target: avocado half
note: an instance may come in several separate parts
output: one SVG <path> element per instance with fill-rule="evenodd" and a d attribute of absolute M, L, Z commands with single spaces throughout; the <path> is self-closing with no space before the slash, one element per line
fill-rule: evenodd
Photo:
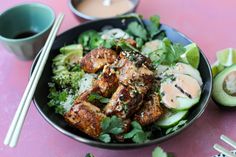
<path fill-rule="evenodd" d="M 228 67 L 218 74 L 216 76 L 214 79 L 213 84 L 213 92 L 212 94 L 214 101 L 220 105 L 225 106 L 223 107 L 228 107 L 233 108 L 231 107 L 236 107 L 236 97 L 235 93 L 231 94 L 229 92 L 228 93 L 226 88 L 225 90 L 225 80 L 228 75 L 234 73 L 236 73 L 236 65 L 231 65 L 233 66 Z M 236 80 L 235 76 L 233 81 L 235 82 Z"/>

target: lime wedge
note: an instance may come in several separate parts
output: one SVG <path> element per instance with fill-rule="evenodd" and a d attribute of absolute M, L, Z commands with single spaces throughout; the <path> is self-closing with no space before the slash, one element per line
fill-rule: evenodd
<path fill-rule="evenodd" d="M 198 68 L 200 60 L 200 57 L 199 50 L 196 44 L 194 43 L 192 43 L 190 44 L 186 46 L 185 45 L 186 51 L 185 53 L 181 55 L 181 61 L 182 61 L 191 65 L 195 68 Z"/>
<path fill-rule="evenodd" d="M 232 48 L 226 48 L 228 49 L 224 49 L 217 52 L 217 59 L 221 65 L 225 66 L 227 67 L 233 65 L 231 64 L 236 64 L 236 50 Z"/>
<path fill-rule="evenodd" d="M 219 73 L 224 70 L 225 66 L 224 68 L 224 65 L 220 64 L 219 61 L 217 61 L 212 65 L 211 69 L 212 67 L 212 74 L 214 78 L 218 73 Z"/>

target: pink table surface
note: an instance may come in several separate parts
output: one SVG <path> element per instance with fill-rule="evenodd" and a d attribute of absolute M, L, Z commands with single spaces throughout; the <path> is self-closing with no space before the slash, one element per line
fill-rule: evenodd
<path fill-rule="evenodd" d="M 108 150 L 96 148 L 77 142 L 70 138 L 65 136 L 57 131 L 44 120 L 37 111 L 33 104 L 31 105 L 25 122 L 19 142 L 17 147 L 13 149 L 3 145 L 3 141 L 10 123 L 12 119 L 22 95 L 28 80 L 30 67 L 33 61 L 23 61 L 16 59 L 16 57 L 6 50 L 0 45 L 0 140 L 0 156 L 6 157 L 83 157 L 87 152 L 91 152 L 97 157 L 121 157 L 141 156 L 150 157 L 152 151 L 156 145 L 138 149 L 117 151 L 113 150 Z M 162 22 L 175 28 L 187 35 L 200 46 L 212 64 L 215 59 L 215 55 L 216 51 L 223 48 L 236 46 L 236 8 L 236 0 L 221 1 L 211 0 L 177 0 L 173 1 L 163 0 L 141 0 L 137 12 L 147 17 L 154 14 L 160 15 Z M 229 112 L 220 110 L 213 102 L 210 102 L 203 115 L 191 126 L 178 135 L 159 145 L 169 152 L 174 152 L 177 157 L 190 157 L 211 156 L 217 153 L 212 148 L 213 143 L 219 142 L 219 137 L 222 133 L 226 134 L 235 139 L 236 139 L 236 127 L 235 122 L 236 116 L 235 112 Z M 62 25 L 60 32 L 67 30 L 79 24 L 70 11 L 65 0 L 55 1 L 57 0 L 0 0 L 0 12 L 19 3 L 36 1 L 41 2 L 50 6 L 54 9 L 56 13 L 64 12 L 66 16 Z"/>

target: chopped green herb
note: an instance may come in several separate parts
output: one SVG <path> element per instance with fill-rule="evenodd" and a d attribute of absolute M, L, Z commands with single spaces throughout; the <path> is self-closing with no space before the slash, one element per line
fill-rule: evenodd
<path fill-rule="evenodd" d="M 79 36 L 78 41 L 83 46 L 84 50 L 89 51 L 95 48 L 102 46 L 103 42 L 103 38 L 102 40 L 101 37 L 97 31 L 93 30 L 89 30 L 85 32 L 84 32 Z"/>
<path fill-rule="evenodd" d="M 95 157 L 93 154 L 89 153 L 87 153 L 85 157 Z"/>
<path fill-rule="evenodd" d="M 88 101 L 92 102 L 93 101 L 98 100 L 102 103 L 107 103 L 111 100 L 108 98 L 106 98 L 96 93 L 91 93 L 88 98 Z"/>
<path fill-rule="evenodd" d="M 109 143 L 111 140 L 111 138 L 109 134 L 102 134 L 99 136 L 99 140 L 104 141 L 102 142 Z"/>
<path fill-rule="evenodd" d="M 152 157 L 168 157 L 167 153 L 165 152 L 164 151 L 162 148 L 158 147 L 156 147 L 152 153 Z"/>
<path fill-rule="evenodd" d="M 131 35 L 132 35 L 136 37 L 138 37 L 146 41 L 147 39 L 147 32 L 145 28 L 137 22 L 132 22 L 128 25 L 127 32 Z"/>
<path fill-rule="evenodd" d="M 147 141 L 149 136 L 150 136 L 150 133 L 148 132 L 144 132 L 141 126 L 137 121 L 133 121 L 131 124 L 133 128 L 131 131 L 125 134 L 124 133 L 124 138 L 127 139 L 132 139 L 133 142 L 138 143 L 143 143 Z"/>
<path fill-rule="evenodd" d="M 109 143 L 111 140 L 110 134 L 116 135 L 122 133 L 123 131 L 123 123 L 122 119 L 119 118 L 115 116 L 110 117 L 112 118 L 108 117 L 104 118 L 101 123 L 102 130 L 103 130 L 100 136 L 99 135 L 99 140 L 100 140 L 106 143 Z"/>
<path fill-rule="evenodd" d="M 142 47 L 144 43 L 143 39 L 139 38 L 137 38 L 135 39 L 137 47 L 140 48 Z"/>
<path fill-rule="evenodd" d="M 159 32 L 160 34 L 160 28 L 159 30 L 160 22 L 160 17 L 156 15 L 155 16 L 151 16 L 149 20 L 150 20 L 150 22 L 147 26 L 147 29 L 151 38 L 152 40 L 153 38 L 153 37 L 157 35 Z"/>

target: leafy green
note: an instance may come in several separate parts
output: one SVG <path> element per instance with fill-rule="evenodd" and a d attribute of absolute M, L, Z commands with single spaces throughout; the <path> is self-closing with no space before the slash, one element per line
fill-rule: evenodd
<path fill-rule="evenodd" d="M 135 39 L 137 47 L 140 48 L 144 45 L 144 41 L 140 38 L 137 38 Z"/>
<path fill-rule="evenodd" d="M 160 42 L 160 43 L 159 47 L 155 50 L 151 50 L 145 49 L 145 52 L 142 52 L 150 58 L 153 63 L 154 66 L 156 67 L 161 64 L 167 65 L 171 65 L 177 63 L 180 58 L 180 57 L 185 51 L 185 50 L 184 46 L 178 43 L 176 43 L 172 44 L 172 43 L 169 39 L 165 38 Z"/>
<path fill-rule="evenodd" d="M 102 134 L 99 136 L 99 140 L 104 141 L 102 142 L 109 143 L 111 140 L 111 138 L 109 134 Z"/>
<path fill-rule="evenodd" d="M 116 135 L 122 133 L 123 131 L 123 123 L 122 119 L 119 118 L 115 116 L 110 117 L 112 118 L 108 117 L 104 118 L 101 123 L 102 131 L 101 135 L 99 136 L 99 140 L 100 140 L 106 143 L 109 143 L 111 140 L 110 134 Z"/>
<path fill-rule="evenodd" d="M 51 100 L 48 102 L 48 106 L 51 107 L 55 107 L 55 112 L 60 114 L 63 115 L 64 115 L 65 111 L 66 111 L 64 107 L 62 105 L 67 99 L 67 98 L 69 94 L 66 90 L 61 91 L 57 91 L 55 85 L 56 84 L 50 83 L 49 84 L 49 93 L 48 98 Z"/>
<path fill-rule="evenodd" d="M 160 17 L 156 15 L 152 16 L 151 16 L 149 20 L 151 22 L 146 26 L 149 34 L 151 38 L 152 40 L 153 38 L 153 37 L 157 35 L 159 32 L 160 34 L 160 28 L 159 30 L 160 22 Z"/>
<path fill-rule="evenodd" d="M 85 157 L 95 157 L 93 154 L 89 153 L 87 153 Z"/>
<path fill-rule="evenodd" d="M 123 51 L 134 51 L 138 52 L 139 50 L 134 47 L 124 40 L 122 38 L 120 41 L 119 39 L 116 43 L 116 46 L 120 47 Z"/>
<path fill-rule="evenodd" d="M 167 153 L 165 152 L 164 151 L 162 148 L 158 147 L 156 147 L 152 153 L 152 157 L 168 157 Z"/>
<path fill-rule="evenodd" d="M 142 25 L 143 28 L 144 26 L 143 22 L 142 19 L 143 21 L 143 16 L 135 13 L 132 13 L 128 14 L 119 16 L 123 18 L 123 19 L 130 18 L 136 18 L 138 22 Z"/>
<path fill-rule="evenodd" d="M 91 93 L 88 98 L 88 101 L 93 102 L 91 101 L 98 100 L 102 103 L 107 103 L 111 100 L 108 98 L 106 98 L 96 93 Z"/>
<path fill-rule="evenodd" d="M 186 125 L 187 121 L 188 120 L 181 120 L 178 124 L 173 127 L 169 128 L 166 130 L 166 134 L 170 134 L 170 133 L 174 132 L 185 125 Z"/>
<path fill-rule="evenodd" d="M 146 41 L 147 39 L 147 32 L 145 28 L 137 22 L 133 22 L 129 23 L 129 24 L 126 31 L 131 35 L 136 36 L 134 37 L 138 37 Z"/>
<path fill-rule="evenodd" d="M 88 51 L 89 51 L 95 48 L 102 46 L 103 42 L 104 42 L 101 38 L 101 37 L 97 31 L 93 30 L 89 30 L 84 32 L 79 36 L 78 41 L 81 45 L 82 43 L 83 48 Z"/>
<path fill-rule="evenodd" d="M 124 138 L 127 139 L 132 139 L 133 142 L 138 143 L 143 143 L 147 141 L 149 136 L 149 132 L 144 132 L 141 126 L 137 121 L 133 121 L 131 124 L 133 129 L 129 132 L 125 134 L 124 133 Z"/>

